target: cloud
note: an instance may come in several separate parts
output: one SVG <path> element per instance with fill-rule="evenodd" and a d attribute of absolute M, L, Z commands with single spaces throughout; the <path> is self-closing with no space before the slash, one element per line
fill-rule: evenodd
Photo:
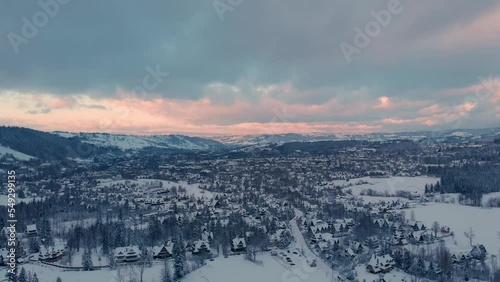
<path fill-rule="evenodd" d="M 47 108 L 43 108 L 39 110 L 29 110 L 25 112 L 28 114 L 34 115 L 39 114 L 47 114 L 51 112 L 51 109 Z"/>
<path fill-rule="evenodd" d="M 500 48 L 500 23 L 498 20 L 500 17 L 500 5 L 497 6 L 466 23 L 458 23 L 444 30 L 437 32 L 429 38 L 432 41 L 426 43 L 446 51 L 453 51 L 463 49 L 478 49 L 478 47 L 483 47 Z"/>
<path fill-rule="evenodd" d="M 301 0 L 280 1 L 276 0 L 246 1 L 220 19 L 210 1 L 145 1 L 122 0 L 118 6 L 108 1 L 69 1 L 28 43 L 19 45 L 19 54 L 15 53 L 7 36 L 11 32 L 22 35 L 24 16 L 29 20 L 41 9 L 37 1 L 8 1 L 1 4 L 0 49 L 0 92 L 13 94 L 9 107 L 1 106 L 0 120 L 53 129 L 66 126 L 61 121 L 68 119 L 83 129 L 96 130 L 96 124 L 103 124 L 103 130 L 141 130 L 141 126 L 148 128 L 148 119 L 155 131 L 165 132 L 187 130 L 191 132 L 227 129 L 241 132 L 257 124 L 274 124 L 288 130 L 302 130 L 309 124 L 311 130 L 360 130 L 409 130 L 441 125 L 449 117 L 456 117 L 470 109 L 466 125 L 474 127 L 500 124 L 494 106 L 500 102 L 500 93 L 496 89 L 485 99 L 464 102 L 463 97 L 475 96 L 479 76 L 498 75 L 499 9 L 497 0 L 475 2 L 466 0 L 420 1 L 401 1 L 403 9 L 351 64 L 347 63 L 339 47 L 340 42 L 352 42 L 356 27 L 364 28 L 367 23 L 374 20 L 372 11 L 379 11 L 387 7 L 388 0 L 377 0 L 368 2 L 318 0 L 312 4 Z M 145 91 L 143 96 L 133 90 L 152 83 L 150 70 L 157 67 L 171 74 Z M 466 102 L 476 103 L 474 108 L 468 108 Z M 45 118 L 35 122 L 33 115 Z"/>

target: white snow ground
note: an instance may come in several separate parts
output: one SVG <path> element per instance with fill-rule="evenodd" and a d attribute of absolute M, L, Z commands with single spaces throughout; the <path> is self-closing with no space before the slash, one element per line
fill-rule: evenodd
<path fill-rule="evenodd" d="M 463 233 L 472 228 L 475 233 L 473 244 L 484 244 L 489 254 L 493 254 L 498 255 L 500 250 L 500 208 L 495 208 L 487 209 L 479 207 L 466 206 L 457 204 L 435 203 L 427 203 L 426 205 L 418 206 L 411 209 L 415 215 L 415 219 L 423 222 L 430 227 L 435 220 L 442 226 L 444 225 L 449 226 L 454 233 L 457 245 L 449 244 L 450 250 L 470 250 L 469 242 Z M 409 210 L 405 212 L 408 216 L 411 211 Z"/>
<path fill-rule="evenodd" d="M 352 190 L 352 195 L 360 195 L 363 191 L 365 192 L 369 189 L 382 193 L 394 194 L 398 191 L 404 191 L 413 193 L 416 195 L 421 195 L 425 193 L 425 184 L 436 184 L 439 178 L 429 177 L 400 177 L 378 178 L 365 177 L 361 178 L 350 179 L 350 181 L 338 180 L 334 181 L 333 184 Z M 365 184 L 359 184 L 364 182 L 369 182 Z"/>
<path fill-rule="evenodd" d="M 4 146 L 0 145 L 0 156 L 7 154 L 12 154 L 16 159 L 26 161 L 31 159 L 35 157 L 19 152 Z"/>

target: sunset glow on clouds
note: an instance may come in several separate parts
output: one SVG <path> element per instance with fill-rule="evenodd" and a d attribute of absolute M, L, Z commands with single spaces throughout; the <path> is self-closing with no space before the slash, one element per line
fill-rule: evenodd
<path fill-rule="evenodd" d="M 144 4 L 126 0 L 120 7 L 92 0 L 84 3 L 76 2 L 64 7 L 29 43 L 20 45 L 18 55 L 5 35 L 0 42 L 0 125 L 24 126 L 47 131 L 55 130 L 152 134 L 182 133 L 196 135 L 226 134 L 230 135 L 321 132 L 328 133 L 349 132 L 354 133 L 443 129 L 459 126 L 470 128 L 500 126 L 500 57 L 497 50 L 500 45 L 500 5 L 492 1 L 477 3 L 447 0 L 437 3 L 429 1 L 405 2 L 401 13 L 348 64 L 339 47 L 340 42 L 353 42 L 356 26 L 361 28 L 374 19 L 370 11 L 378 11 L 387 6 L 387 1 L 378 0 L 363 4 L 322 0 L 308 5 L 298 0 L 291 0 L 285 5 L 279 1 L 247 1 L 221 20 L 210 3 L 150 1 Z M 21 33 L 22 23 L 19 19 L 33 14 L 39 8 L 36 3 L 18 2 L 8 10 L 1 8 L 0 13 L 5 24 L 0 27 L 0 33 L 6 35 L 10 32 Z M 98 14 L 93 7 L 97 2 L 102 9 Z M 155 74 L 155 70 L 170 74 L 166 76 Z"/>

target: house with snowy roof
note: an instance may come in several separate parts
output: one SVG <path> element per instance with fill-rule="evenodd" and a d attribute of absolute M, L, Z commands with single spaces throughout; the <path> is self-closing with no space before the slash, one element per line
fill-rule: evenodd
<path fill-rule="evenodd" d="M 194 242 L 192 252 L 193 255 L 198 255 L 209 254 L 210 252 L 210 246 L 208 241 L 204 240 L 199 240 Z"/>
<path fill-rule="evenodd" d="M 173 243 L 171 242 L 166 243 L 168 244 L 161 244 L 163 245 L 153 247 L 153 258 L 158 259 L 162 259 L 172 257 L 173 253 Z"/>
<path fill-rule="evenodd" d="M 393 258 L 389 255 L 388 254 L 381 256 L 373 255 L 368 263 L 366 267 L 366 270 L 374 274 L 381 273 L 387 273 L 391 271 L 395 264 Z"/>
<path fill-rule="evenodd" d="M 26 225 L 26 227 L 25 234 L 28 236 L 36 236 L 38 233 L 37 229 L 36 224 L 30 224 Z"/>
<path fill-rule="evenodd" d="M 115 249 L 114 251 L 114 255 L 116 263 L 129 263 L 138 261 L 140 257 L 140 251 L 138 247 L 136 246 L 130 246 L 126 247 L 120 247 Z"/>
<path fill-rule="evenodd" d="M 241 238 L 237 237 L 232 240 L 231 249 L 234 252 L 242 252 L 246 251 L 246 242 L 244 238 Z"/>

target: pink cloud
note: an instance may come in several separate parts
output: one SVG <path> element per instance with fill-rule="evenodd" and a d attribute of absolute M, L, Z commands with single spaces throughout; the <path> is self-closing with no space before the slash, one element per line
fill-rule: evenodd
<path fill-rule="evenodd" d="M 78 103 L 76 99 L 74 97 L 70 96 L 66 96 L 62 97 L 58 97 L 49 101 L 46 105 L 48 108 L 53 109 L 71 108 L 77 105 Z"/>
<path fill-rule="evenodd" d="M 437 48 L 445 50 L 455 50 L 467 48 L 476 48 L 479 46 L 500 47 L 500 6 L 499 6 L 480 17 L 464 25 L 458 25 L 435 34 L 428 39 L 425 43 L 429 43 Z"/>
<path fill-rule="evenodd" d="M 420 110 L 419 113 L 425 115 L 431 115 L 439 113 L 443 111 L 444 110 L 441 106 L 437 104 L 433 104 L 433 105 L 426 107 Z"/>

